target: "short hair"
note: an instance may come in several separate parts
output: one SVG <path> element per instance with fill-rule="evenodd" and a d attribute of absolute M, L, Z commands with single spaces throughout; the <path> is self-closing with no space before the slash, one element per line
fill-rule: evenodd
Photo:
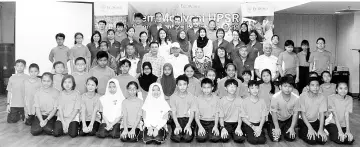
<path fill-rule="evenodd" d="M 181 21 L 181 16 L 177 15 L 176 16 L 175 15 L 173 19 L 175 20 L 176 18 L 180 18 Z"/>
<path fill-rule="evenodd" d="M 120 26 L 125 27 L 124 23 L 120 22 L 118 22 L 117 24 L 116 22 L 116 27 L 119 27 L 117 26 L 122 27 Z"/>
<path fill-rule="evenodd" d="M 308 84 L 309 86 L 312 81 L 317 81 L 320 85 L 320 82 L 318 78 L 316 77 L 309 77 L 308 82 Z"/>
<path fill-rule="evenodd" d="M 62 33 L 58 33 L 57 35 L 56 33 L 55 39 L 59 38 L 57 37 L 63 37 L 61 38 L 65 39 L 65 35 Z"/>
<path fill-rule="evenodd" d="M 41 77 L 41 79 L 45 76 L 49 76 L 49 77 L 53 82 L 53 74 L 49 72 L 44 72 Z"/>
<path fill-rule="evenodd" d="M 128 27 L 126 32 L 129 32 L 130 29 L 133 29 L 135 33 L 135 28 L 133 27 Z"/>
<path fill-rule="evenodd" d="M 244 70 L 242 73 L 242 75 L 248 74 L 248 75 L 252 76 L 252 74 L 250 70 Z"/>
<path fill-rule="evenodd" d="M 32 63 L 31 65 L 30 63 L 29 70 L 32 68 L 37 68 L 35 69 L 40 70 L 38 64 L 34 63 Z"/>
<path fill-rule="evenodd" d="M 329 71 L 323 71 L 321 74 L 321 79 L 325 73 L 326 75 L 326 73 L 330 75 L 330 77 L 332 77 Z"/>
<path fill-rule="evenodd" d="M 102 42 L 98 45 L 102 45 L 100 44 L 105 43 L 108 48 L 108 42 L 106 41 L 100 41 Z"/>
<path fill-rule="evenodd" d="M 229 63 L 225 65 L 225 72 L 227 70 L 229 66 L 234 66 L 235 72 L 237 69 L 234 63 Z"/>
<path fill-rule="evenodd" d="M 63 86 L 66 79 L 71 79 L 71 80 L 73 84 L 71 88 L 71 90 L 75 90 L 76 86 L 75 80 L 73 76 L 71 75 L 65 75 L 62 80 L 61 83 L 62 90 L 65 90 L 65 87 Z"/>
<path fill-rule="evenodd" d="M 272 41 L 274 37 L 278 37 L 276 38 L 280 39 L 278 35 L 273 35 L 271 38 Z"/>
<path fill-rule="evenodd" d="M 225 33 L 224 29 L 220 28 L 216 30 L 216 39 L 218 36 L 218 34 L 220 31 L 223 32 L 224 35 L 223 38 L 225 37 Z"/>
<path fill-rule="evenodd" d="M 239 85 L 239 83 L 234 79 L 227 79 L 224 84 L 225 88 L 226 87 L 232 84 L 237 86 L 236 87 L 240 86 Z"/>
<path fill-rule="evenodd" d="M 147 36 L 148 33 L 146 31 L 142 31 L 141 33 L 140 31 L 139 38 L 139 43 L 141 43 L 141 39 L 140 38 L 142 34 L 145 34 Z M 148 44 L 149 40 L 148 37 L 146 41 Z"/>
<path fill-rule="evenodd" d="M 214 88 L 214 84 L 211 79 L 207 78 L 205 78 L 201 80 L 201 86 L 203 86 L 205 84 L 210 84 L 212 88 L 213 86 Z"/>
<path fill-rule="evenodd" d="M 64 66 L 65 68 L 65 64 L 64 63 L 60 61 L 56 61 L 53 65 L 54 70 L 56 66 L 60 64 Z"/>
<path fill-rule="evenodd" d="M 254 80 L 250 80 L 248 83 L 248 88 L 252 87 L 253 86 L 259 86 L 260 84 L 258 81 Z"/>
<path fill-rule="evenodd" d="M 138 86 L 137 82 L 133 81 L 131 81 L 127 84 L 126 88 L 128 89 L 131 85 L 133 85 L 137 88 L 135 89 L 139 89 L 139 84 Z"/>
<path fill-rule="evenodd" d="M 157 14 L 161 14 L 162 17 L 164 15 L 160 12 L 156 12 L 154 16 L 156 17 Z"/>
<path fill-rule="evenodd" d="M 79 57 L 75 59 L 75 63 L 76 65 L 77 61 L 83 60 L 86 65 L 86 59 L 82 57 Z"/>
<path fill-rule="evenodd" d="M 103 24 L 107 25 L 107 22 L 104 20 L 100 20 L 98 23 L 98 24 L 101 23 L 105 23 Z"/>
<path fill-rule="evenodd" d="M 119 68 L 120 67 L 126 63 L 128 63 L 129 67 L 131 67 L 131 62 L 127 59 L 123 59 L 125 60 L 121 60 L 119 64 Z"/>
<path fill-rule="evenodd" d="M 139 18 L 143 19 L 144 17 L 145 16 L 141 13 L 135 13 L 134 16 L 134 18 Z"/>
<path fill-rule="evenodd" d="M 200 19 L 200 18 L 196 16 L 195 16 L 191 18 L 191 22 L 192 21 L 195 19 L 201 20 Z"/>
<path fill-rule="evenodd" d="M 310 72 L 309 73 L 309 77 L 312 75 L 316 75 L 316 77 L 320 77 L 319 76 L 317 72 L 312 72 L 314 71 Z"/>
<path fill-rule="evenodd" d="M 293 46 L 294 48 L 294 42 L 291 40 L 286 40 L 284 44 L 285 48 L 287 46 Z"/>
<path fill-rule="evenodd" d="M 149 46 L 150 48 L 152 44 L 157 44 L 158 48 L 159 47 L 159 43 L 154 41 L 150 43 Z"/>
<path fill-rule="evenodd" d="M 322 40 L 324 43 L 325 45 L 325 39 L 323 37 L 319 37 L 316 41 L 316 43 L 320 40 Z"/>
<path fill-rule="evenodd" d="M 26 65 L 26 61 L 23 59 L 18 59 L 15 61 L 15 65 L 19 63 L 22 63 L 25 67 Z"/>
<path fill-rule="evenodd" d="M 111 29 L 108 29 L 107 34 L 110 34 L 108 33 L 113 32 L 115 35 L 115 30 Z"/>
<path fill-rule="evenodd" d="M 90 80 L 94 82 L 97 87 L 98 85 L 98 79 L 96 77 L 92 76 L 90 77 L 86 80 L 86 84 L 89 82 L 87 81 L 91 81 Z M 95 89 L 95 93 L 98 93 L 97 89 Z"/>
<path fill-rule="evenodd" d="M 105 57 L 107 60 L 109 57 L 109 56 L 107 52 L 103 51 L 99 51 L 96 56 L 97 60 L 98 60 Z"/>
<path fill-rule="evenodd" d="M 130 43 L 126 45 L 129 46 L 135 47 L 135 44 L 134 43 Z"/>
<path fill-rule="evenodd" d="M 189 83 L 189 78 L 184 74 L 179 76 L 176 78 L 176 81 L 177 85 L 179 81 L 183 81 L 187 82 L 188 85 Z"/>
<path fill-rule="evenodd" d="M 295 87 L 295 82 L 293 77 L 288 75 L 281 77 L 280 80 L 280 85 L 286 84 L 290 84 L 291 86 Z"/>

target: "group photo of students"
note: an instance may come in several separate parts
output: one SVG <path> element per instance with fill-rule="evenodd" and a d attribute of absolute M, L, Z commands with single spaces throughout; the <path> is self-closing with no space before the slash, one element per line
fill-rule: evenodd
<path fill-rule="evenodd" d="M 7 98 L 6 107 L 8 124 L 22 121 L 31 128 L 30 132 L 33 136 L 48 135 L 56 137 L 68 135 L 72 138 L 85 136 L 90 137 L 118 139 L 123 142 L 142 142 L 146 144 L 161 144 L 167 141 L 175 143 L 205 142 L 226 143 L 232 140 L 240 144 L 246 142 L 256 145 L 274 142 L 302 140 L 310 145 L 322 145 L 329 141 L 338 144 L 353 144 L 354 138 L 349 121 L 350 115 L 353 111 L 353 99 L 349 94 L 349 86 L 347 81 L 332 82 L 335 60 L 334 54 L 326 49 L 326 37 L 320 36 L 315 40 L 302 39 L 301 44 L 295 44 L 293 40 L 275 34 L 267 42 L 258 30 L 249 28 L 247 23 L 242 23 L 238 29 L 233 29 L 226 23 L 220 27 L 211 19 L 205 27 L 201 27 L 200 18 L 195 16 L 191 18 L 192 27 L 186 30 L 180 27 L 181 16 L 173 16 L 173 27 L 169 29 L 163 23 L 163 14 L 158 11 L 155 15 L 155 23 L 148 28 L 143 25 L 144 14 L 135 13 L 133 25 L 127 25 L 122 22 L 116 23 L 116 28 L 106 30 L 107 21 L 103 20 L 97 22 L 99 27 L 91 36 L 84 36 L 80 31 L 69 37 L 60 32 L 54 35 L 54 41 L 58 45 L 49 50 L 49 57 L 37 57 L 49 59 L 53 66 L 51 71 L 40 71 L 46 67 L 39 67 L 38 63 L 29 63 L 22 59 L 16 59 L 15 64 L 16 73 L 10 77 L 7 87 Z M 64 45 L 64 40 L 74 40 L 74 44 L 70 47 Z M 84 38 L 91 38 L 90 43 L 83 44 Z M 297 46 L 301 47 L 301 51 L 297 53 L 293 50 Z M 316 44 L 316 49 L 310 50 L 310 44 Z M 284 45 L 279 45 L 279 40 L 284 40 Z"/>

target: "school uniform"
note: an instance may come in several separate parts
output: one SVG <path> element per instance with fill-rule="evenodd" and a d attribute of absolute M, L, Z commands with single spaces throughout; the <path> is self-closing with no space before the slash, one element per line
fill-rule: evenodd
<path fill-rule="evenodd" d="M 82 57 L 86 59 L 86 63 L 87 62 L 90 62 L 87 59 L 91 59 L 91 53 L 87 47 L 81 44 L 82 45 L 79 45 L 75 44 L 70 50 L 70 59 L 74 61 L 72 61 L 73 63 L 71 64 L 75 65 L 75 61 L 78 57 Z M 74 66 L 71 72 L 75 72 L 77 71 L 75 67 L 76 66 Z M 90 64 L 90 63 L 85 64 L 87 65 L 86 67 L 88 68 Z"/>
<path fill-rule="evenodd" d="M 157 41 L 158 39 L 158 30 L 161 28 L 163 28 L 168 35 L 168 28 L 163 24 L 161 24 L 161 27 L 158 27 L 156 23 L 155 23 L 151 25 L 148 30 L 148 37 L 149 35 L 148 39 L 151 41 Z"/>
<path fill-rule="evenodd" d="M 102 96 L 96 92 L 94 96 L 87 96 L 87 94 L 85 93 L 81 95 L 81 111 L 84 111 L 80 113 L 81 115 L 84 114 L 85 116 L 85 125 L 87 126 L 91 123 L 92 117 L 92 115 L 94 111 L 96 106 L 100 104 L 99 98 Z M 87 133 L 84 133 L 83 130 L 83 125 L 84 125 L 82 121 L 80 121 L 79 131 L 79 135 L 82 136 L 91 135 L 89 136 L 94 136 L 98 130 L 100 125 L 100 121 L 101 117 L 99 113 L 96 113 L 96 115 L 91 132 Z M 81 120 L 83 117 L 84 116 L 80 116 Z"/>
<path fill-rule="evenodd" d="M 327 111 L 327 98 L 321 94 L 314 98 L 310 98 L 308 92 L 305 92 L 300 95 L 300 110 L 303 114 L 304 113 L 313 129 L 317 132 L 318 131 L 321 124 L 320 123 L 319 118 L 319 114 Z M 298 123 L 299 129 L 299 138 L 300 138 L 307 143 L 312 145 L 317 144 L 324 144 L 327 142 L 322 141 L 322 138 L 317 136 L 313 139 L 307 139 L 308 129 L 307 127 L 301 118 Z"/>
<path fill-rule="evenodd" d="M 278 137 L 278 141 L 280 141 L 282 135 L 286 141 L 294 141 L 296 137 L 292 138 L 291 139 L 290 133 L 286 133 L 289 128 L 291 127 L 293 115 L 300 109 L 299 98 L 299 96 L 292 93 L 289 100 L 285 100 L 282 95 L 282 92 L 278 92 L 272 96 L 271 104 L 270 109 L 271 114 L 269 116 L 269 123 L 270 121 L 269 126 L 267 130 L 270 140 L 274 141 L 274 137 L 271 131 L 275 129 L 274 120 L 270 116 L 272 115 L 276 115 L 278 120 L 276 120 L 278 123 L 279 127 L 281 131 L 281 135 Z"/>
<path fill-rule="evenodd" d="M 78 136 L 79 124 L 79 113 L 73 118 L 69 118 L 71 117 L 71 113 L 76 110 L 80 110 L 81 106 L 81 96 L 79 92 L 72 90 L 69 94 L 64 91 L 61 91 L 59 95 L 57 104 L 58 104 L 57 108 L 58 110 L 57 115 L 58 117 L 56 122 L 55 123 L 54 131 L 53 136 L 58 137 L 64 134 L 63 130 L 63 126 L 61 121 L 60 118 L 60 111 L 64 112 L 63 113 L 63 118 L 65 122 L 70 122 L 68 125 L 68 132 L 69 136 L 73 138 L 77 136 Z"/>
<path fill-rule="evenodd" d="M 193 95 L 194 96 L 198 96 L 201 92 L 201 83 L 197 78 L 193 77 L 188 79 L 190 80 L 189 81 L 187 91 Z"/>
<path fill-rule="evenodd" d="M 335 59 L 331 52 L 326 50 L 325 50 L 321 52 L 319 50 L 315 50 L 317 51 L 312 52 L 309 59 L 309 63 L 313 65 L 313 69 L 310 70 L 316 72 L 320 75 L 323 71 L 329 71 L 329 68 L 330 64 L 334 65 Z M 330 72 L 332 72 L 331 70 Z"/>
<path fill-rule="evenodd" d="M 231 138 L 235 141 L 233 142 L 242 143 L 246 140 L 245 139 L 244 135 L 240 136 L 238 136 L 235 132 L 236 129 L 238 124 L 238 119 L 240 119 L 241 107 L 243 101 L 244 100 L 238 97 L 231 100 L 227 96 L 222 98 L 219 101 L 219 118 L 223 118 L 224 122 L 224 126 L 228 133 L 228 136 L 225 138 L 221 138 L 222 143 L 223 142 L 228 142 Z M 221 135 L 221 129 L 219 129 Z"/>
<path fill-rule="evenodd" d="M 131 43 L 136 44 L 138 44 L 138 42 L 133 36 L 133 40 L 131 41 L 127 36 L 126 38 L 122 40 L 120 44 L 121 44 L 121 51 L 125 52 L 125 56 L 128 56 L 127 51 L 126 53 L 127 45 Z M 136 53 L 134 53 L 137 58 L 138 54 L 138 53 L 134 45 L 135 52 Z"/>
<path fill-rule="evenodd" d="M 345 98 L 337 94 L 334 94 L 328 97 L 328 110 L 329 112 L 336 113 L 337 117 L 338 120 L 343 133 L 346 133 L 346 122 L 345 113 L 352 113 L 353 109 L 353 98 L 350 96 L 346 95 Z M 334 142 L 338 144 L 351 144 L 354 142 L 354 138 L 352 141 L 348 141 L 348 139 L 346 136 L 343 142 L 338 138 L 339 136 L 338 131 L 339 133 L 339 131 L 336 125 L 335 117 L 332 117 L 329 124 L 325 126 L 326 129 L 329 133 L 329 139 Z"/>
<path fill-rule="evenodd" d="M 111 68 L 114 72 L 117 72 L 118 70 L 117 65 L 118 67 L 117 63 L 118 64 L 116 60 L 116 57 L 113 56 L 108 52 L 107 51 L 108 55 L 108 59 L 107 66 Z M 92 63 L 92 64 L 91 68 L 95 68 L 94 67 L 98 66 L 98 63 L 96 58 L 95 58 Z"/>
<path fill-rule="evenodd" d="M 118 80 L 120 85 L 121 90 L 124 95 L 124 97 L 128 98 L 129 96 L 129 94 L 127 90 L 127 86 L 129 82 L 134 81 L 138 84 L 139 84 L 138 79 L 137 79 L 131 75 L 127 74 L 121 74 L 115 77 L 114 78 Z"/>
<path fill-rule="evenodd" d="M 213 142 L 218 142 L 221 138 L 220 134 L 216 135 L 212 132 L 212 130 L 215 125 L 215 118 L 218 113 L 219 115 L 219 111 L 218 107 L 220 99 L 216 96 L 212 94 L 210 100 L 208 100 L 202 95 L 197 97 L 196 100 L 196 106 L 197 110 L 195 115 L 200 119 L 200 123 L 205 130 L 206 134 L 203 136 L 197 135 L 195 139 L 199 142 L 204 142 L 208 141 Z M 195 132 L 194 133 L 198 134 L 199 129 L 199 125 L 197 128 Z"/>
<path fill-rule="evenodd" d="M 125 123 L 129 132 L 134 128 L 135 128 L 135 137 L 133 138 L 129 138 L 128 136 L 125 138 L 121 138 L 121 141 L 126 142 L 137 142 L 139 139 L 140 131 L 140 127 L 142 127 L 140 122 L 137 123 L 139 124 L 136 124 L 138 119 L 139 121 L 142 116 L 142 109 L 143 102 L 141 99 L 137 98 L 131 98 L 133 99 L 126 98 L 122 103 L 122 115 L 123 117 L 122 122 L 120 128 L 120 133 L 121 135 L 124 130 L 124 123 Z M 126 120 L 128 121 L 124 122 L 126 117 Z"/>
<path fill-rule="evenodd" d="M 61 91 L 63 90 L 61 84 L 61 82 L 64 76 L 63 74 L 54 74 L 53 77 L 53 87 L 58 90 Z"/>
<path fill-rule="evenodd" d="M 8 83 L 7 88 L 6 90 L 11 93 L 11 100 L 9 101 L 10 109 L 10 113 L 8 113 L 7 118 L 7 122 L 10 123 L 15 123 L 19 121 L 20 119 L 23 120 L 24 120 L 26 114 L 24 114 L 25 101 L 24 100 L 25 96 L 25 92 L 24 81 L 28 80 L 29 79 L 29 75 L 27 75 L 23 73 L 24 74 L 14 74 L 10 77 Z"/>
<path fill-rule="evenodd" d="M 93 68 L 89 71 L 89 73 L 90 75 L 95 77 L 97 78 L 99 83 L 98 84 L 98 93 L 102 95 L 105 94 L 106 88 L 106 84 L 111 78 L 115 77 L 115 73 L 112 69 L 107 66 L 104 68 L 102 68 L 98 66 L 97 66 Z"/>
<path fill-rule="evenodd" d="M 299 77 L 298 90 L 301 91 L 307 84 L 307 83 L 309 76 L 309 64 L 311 63 L 307 62 L 306 57 L 306 53 L 303 52 L 303 51 L 297 54 L 299 61 Z"/>
<path fill-rule="evenodd" d="M 57 46 L 52 49 L 51 50 L 50 54 L 49 55 L 49 60 L 53 62 L 51 63 L 54 63 L 58 61 L 61 61 L 65 66 L 63 74 L 67 74 L 68 72 L 67 63 L 70 59 L 70 49 L 66 46 Z"/>
<path fill-rule="evenodd" d="M 230 79 L 229 77 L 225 77 L 221 79 L 218 83 L 218 87 L 217 94 L 221 97 L 223 97 L 227 95 L 228 94 L 226 89 L 225 84 L 226 80 Z M 234 78 L 238 83 L 237 91 L 236 92 L 236 96 L 239 97 L 244 97 L 245 93 L 247 92 L 247 88 L 243 86 L 242 82 L 240 82 L 242 81 L 236 78 Z"/>
<path fill-rule="evenodd" d="M 99 45 L 96 47 L 95 43 L 89 43 L 86 45 L 90 52 L 91 56 L 91 58 L 90 63 L 91 63 L 90 67 L 92 67 L 93 60 L 97 58 L 96 57 L 97 54 L 100 50 L 100 45 Z"/>
<path fill-rule="evenodd" d="M 241 105 L 241 117 L 243 118 L 247 118 L 251 124 L 252 124 L 255 126 L 259 126 L 262 118 L 267 116 L 268 112 L 266 108 L 266 104 L 264 100 L 260 98 L 259 98 L 257 102 L 253 102 L 250 97 L 248 97 L 244 99 Z M 251 144 L 265 144 L 266 140 L 265 133 L 263 130 L 260 135 L 261 136 L 255 137 L 254 134 L 254 130 L 249 126 L 245 123 L 243 123 L 242 128 L 243 131 L 247 138 L 247 141 Z"/>
<path fill-rule="evenodd" d="M 291 52 L 290 54 L 288 51 L 283 51 L 285 52 L 280 53 L 277 61 L 277 65 L 280 65 L 282 68 L 283 72 L 283 76 L 289 74 L 290 74 L 296 77 L 297 73 L 297 67 L 299 67 L 299 60 L 295 53 Z"/>
<path fill-rule="evenodd" d="M 327 98 L 329 98 L 327 97 L 336 93 L 336 84 L 332 83 L 331 82 L 329 87 L 328 87 L 323 84 L 320 85 L 321 91 L 322 94 Z"/>
<path fill-rule="evenodd" d="M 78 72 L 73 72 L 72 76 L 74 77 L 76 85 L 75 90 L 76 90 L 81 94 L 85 93 L 86 91 L 86 86 L 87 82 L 86 84 L 88 78 L 91 77 L 89 73 L 88 72 L 84 72 L 81 74 Z"/>
<path fill-rule="evenodd" d="M 114 42 L 110 42 L 109 40 L 107 40 L 108 44 L 108 52 L 113 56 L 116 58 L 121 52 L 124 52 L 124 49 L 121 49 L 121 43 L 115 40 L 112 41 Z"/>
<path fill-rule="evenodd" d="M 53 110 L 58 108 L 58 101 L 59 91 L 54 88 L 50 88 L 46 89 L 41 88 L 35 93 L 34 98 L 34 107 L 39 109 L 43 119 L 44 120 L 48 117 Z M 32 135 L 36 136 L 42 134 L 42 132 L 44 132 L 49 135 L 53 135 L 54 132 L 55 122 L 57 118 L 58 117 L 54 116 L 49 120 L 48 120 L 47 124 L 43 127 L 40 126 L 40 121 L 37 116 L 34 119 L 31 125 L 31 129 L 30 131 Z"/>
<path fill-rule="evenodd" d="M 259 85 L 259 90 L 258 97 L 262 99 L 264 99 L 266 106 L 267 110 L 271 109 L 270 108 L 270 106 L 273 94 L 270 93 L 271 89 L 271 85 L 270 83 L 268 84 L 263 83 Z M 274 94 L 278 92 L 279 90 L 279 89 L 275 84 L 274 87 L 275 85 L 275 90 Z M 271 119 L 270 117 L 269 119 Z"/>
<path fill-rule="evenodd" d="M 170 98 L 170 103 L 171 111 L 176 113 L 177 119 L 181 128 L 184 129 L 189 121 L 189 116 L 190 118 L 192 112 L 193 114 L 196 110 L 196 104 L 195 97 L 189 92 L 186 93 L 188 94 L 184 97 L 180 97 L 179 92 L 175 92 Z M 191 128 L 192 134 L 190 135 L 184 132 L 181 132 L 177 135 L 173 134 L 177 124 L 173 123 L 171 124 L 172 132 L 170 139 L 175 142 L 179 142 L 183 141 L 188 143 L 192 141 L 196 132 L 194 132 L 195 128 L 195 122 L 196 121 L 192 120 Z"/>
<path fill-rule="evenodd" d="M 31 124 L 35 118 L 35 113 L 34 100 L 34 96 L 38 89 L 40 89 L 41 85 L 41 80 L 40 78 L 36 78 L 34 82 L 30 81 L 30 77 L 29 79 L 24 81 L 24 89 L 25 101 L 27 110 L 26 110 L 28 114 L 24 114 L 27 115 L 28 115 L 28 119 L 26 119 L 25 124 L 31 126 Z"/>

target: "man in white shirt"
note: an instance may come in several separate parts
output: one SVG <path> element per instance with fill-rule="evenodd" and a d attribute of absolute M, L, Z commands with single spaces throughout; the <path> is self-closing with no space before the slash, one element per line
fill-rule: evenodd
<path fill-rule="evenodd" d="M 267 69 L 269 69 L 271 72 L 272 77 L 272 81 L 277 81 L 275 80 L 279 77 L 279 73 L 277 67 L 277 62 L 278 58 L 276 56 L 272 55 L 271 56 L 272 48 L 271 44 L 267 43 L 265 43 L 264 42 L 263 47 L 264 54 L 257 57 L 255 60 L 254 66 L 255 72 L 258 78 L 262 76 L 261 75 L 262 70 Z"/>
<path fill-rule="evenodd" d="M 170 63 L 173 67 L 174 77 L 176 78 L 180 75 L 184 74 L 184 66 L 189 63 L 189 61 L 188 56 L 181 54 L 180 53 L 180 46 L 178 42 L 174 42 L 173 44 L 172 42 L 170 49 L 172 54 L 168 56 L 165 60 L 166 63 Z"/>

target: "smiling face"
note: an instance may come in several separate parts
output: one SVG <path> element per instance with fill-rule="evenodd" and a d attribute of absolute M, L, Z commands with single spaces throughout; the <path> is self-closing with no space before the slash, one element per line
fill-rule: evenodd
<path fill-rule="evenodd" d="M 234 41 L 235 39 L 236 41 L 239 40 L 239 35 L 237 31 L 233 31 L 232 36 Z"/>
<path fill-rule="evenodd" d="M 219 49 L 218 48 L 217 53 L 220 58 L 224 58 L 225 56 L 225 50 L 221 49 Z"/>
<path fill-rule="evenodd" d="M 181 39 L 185 39 L 186 38 L 186 34 L 185 31 L 181 31 L 179 35 L 179 36 Z"/>
<path fill-rule="evenodd" d="M 206 31 L 203 29 L 201 29 L 199 33 L 200 37 L 202 37 L 202 38 L 206 36 Z"/>
<path fill-rule="evenodd" d="M 255 85 L 253 85 L 249 87 L 249 91 L 252 96 L 257 96 L 259 92 L 259 86 Z"/>
<path fill-rule="evenodd" d="M 212 80 L 213 81 L 214 81 L 216 77 L 216 73 L 214 71 L 210 70 L 209 70 L 206 75 L 206 78 L 208 78 Z"/>
<path fill-rule="evenodd" d="M 68 91 L 72 90 L 73 84 L 74 84 L 71 78 L 67 78 L 67 80 L 66 78 L 63 84 L 64 89 Z"/>
<path fill-rule="evenodd" d="M 161 95 L 161 91 L 159 86 L 155 85 L 154 87 L 153 85 L 152 92 L 152 96 L 155 98 L 159 98 Z"/>
<path fill-rule="evenodd" d="M 213 89 L 212 85 L 208 83 L 202 84 L 202 88 L 201 86 L 202 92 L 206 95 L 212 94 L 211 93 Z"/>
<path fill-rule="evenodd" d="M 149 66 L 145 66 L 143 70 L 143 71 L 145 75 L 149 75 L 151 72 L 151 68 Z"/>
<path fill-rule="evenodd" d="M 340 96 L 344 96 L 348 94 L 348 87 L 346 83 L 339 83 L 339 84 L 336 90 L 337 92 Z"/>
<path fill-rule="evenodd" d="M 133 84 L 129 85 L 129 87 L 127 89 L 130 96 L 131 97 L 136 97 L 137 91 L 137 87 Z"/>
<path fill-rule="evenodd" d="M 233 65 L 228 65 L 228 66 L 226 70 L 227 75 L 231 78 L 234 78 L 235 77 L 236 69 L 235 71 L 235 66 Z"/>
<path fill-rule="evenodd" d="M 76 34 L 75 40 L 77 44 L 82 44 L 83 38 L 83 36 L 79 34 L 77 36 Z"/>
<path fill-rule="evenodd" d="M 88 80 L 86 84 L 87 91 L 90 92 L 94 92 L 97 88 L 97 87 L 96 83 L 92 80 Z"/>
<path fill-rule="evenodd" d="M 226 89 L 229 94 L 234 95 L 236 93 L 237 87 L 236 85 L 232 84 L 231 84 L 227 86 Z"/>
<path fill-rule="evenodd" d="M 46 89 L 52 87 L 52 82 L 53 84 L 52 78 L 51 80 L 50 75 L 47 75 L 43 76 L 41 81 L 42 85 L 42 87 Z"/>
<path fill-rule="evenodd" d="M 248 29 L 246 25 L 244 24 L 241 25 L 241 30 L 242 32 L 246 32 Z"/>

